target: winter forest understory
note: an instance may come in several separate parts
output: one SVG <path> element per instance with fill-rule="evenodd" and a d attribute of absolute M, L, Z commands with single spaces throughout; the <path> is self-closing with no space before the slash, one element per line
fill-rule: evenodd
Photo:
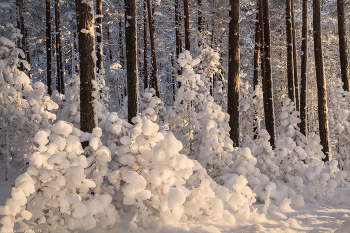
<path fill-rule="evenodd" d="M 350 233 L 350 93 L 347 36 L 350 26 L 349 1 L 267 0 L 74 0 L 0 0 L 0 232 L 102 232 L 162 232 L 166 233 L 179 232 L 327 232 Z"/>

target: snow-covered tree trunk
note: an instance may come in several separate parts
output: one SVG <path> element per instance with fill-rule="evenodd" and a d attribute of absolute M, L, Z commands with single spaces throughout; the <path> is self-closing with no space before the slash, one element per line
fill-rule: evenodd
<path fill-rule="evenodd" d="M 149 25 L 150 39 L 151 45 L 152 63 L 152 89 L 153 87 L 156 91 L 156 96 L 159 97 L 160 97 L 160 95 L 158 85 L 158 73 L 156 57 L 155 48 L 155 44 L 154 39 L 155 39 L 153 22 L 152 17 L 151 11 L 151 7 L 150 0 L 147 0 L 148 19 Z"/>
<path fill-rule="evenodd" d="M 294 83 L 294 79 L 293 52 L 292 33 L 291 11 L 291 0 L 287 0 L 286 3 L 286 25 L 287 45 L 287 70 L 288 90 L 288 96 L 294 103 L 294 90 L 295 92 Z"/>
<path fill-rule="evenodd" d="M 60 19 L 59 0 L 55 0 L 55 16 L 56 36 L 56 50 L 57 50 L 56 54 L 57 78 L 57 89 L 59 92 L 60 93 L 64 94 L 64 82 L 63 78 L 64 74 L 63 67 L 63 62 L 61 44 L 61 32 Z"/>
<path fill-rule="evenodd" d="M 231 128 L 230 133 L 230 137 L 233 142 L 235 147 L 239 147 L 239 8 L 239 0 L 230 0 L 231 8 L 230 13 L 229 36 L 229 45 L 228 84 L 228 114 L 230 115 L 230 119 L 229 124 Z"/>
<path fill-rule="evenodd" d="M 326 156 L 324 161 L 330 161 L 329 152 L 330 152 L 329 143 L 327 112 L 327 101 L 326 86 L 326 82 L 324 72 L 323 58 L 322 45 L 321 20 L 321 15 L 320 0 L 313 0 L 313 20 L 314 42 L 315 61 L 316 71 L 317 86 L 318 98 L 318 110 L 319 128 L 319 132 L 321 140 L 321 144 L 323 147 L 323 151 Z"/>
<path fill-rule="evenodd" d="M 307 64 L 308 42 L 308 0 L 303 0 L 302 11 L 302 47 L 301 68 L 301 76 L 300 97 L 300 117 L 301 121 L 300 126 L 300 131 L 303 135 L 307 136 L 308 133 L 307 128 Z"/>
<path fill-rule="evenodd" d="M 50 0 L 46 0 L 46 50 L 47 66 L 46 64 L 47 72 L 47 78 L 48 94 L 51 95 L 52 93 L 51 85 L 52 81 L 51 76 L 51 29 L 50 10 Z"/>
<path fill-rule="evenodd" d="M 96 18 L 97 25 L 96 30 L 98 34 L 97 37 L 96 35 L 98 45 L 97 46 L 97 51 L 96 53 L 97 57 L 97 61 L 96 65 L 98 69 L 97 71 L 100 75 L 102 68 L 103 70 L 103 62 L 102 57 L 103 53 L 102 48 L 103 50 L 103 46 L 102 39 L 103 41 L 102 26 L 102 0 L 96 0 L 96 10 L 97 20 Z"/>
<path fill-rule="evenodd" d="M 91 133 L 93 129 L 96 125 L 96 113 L 94 107 L 96 99 L 96 89 L 95 64 L 96 54 L 94 50 L 94 43 L 95 37 L 94 30 L 94 15 L 93 0 L 76 0 L 76 7 L 78 27 L 79 54 L 80 62 L 80 112 L 80 128 L 82 131 Z"/>
<path fill-rule="evenodd" d="M 184 16 L 185 34 L 185 49 L 189 51 L 190 51 L 191 44 L 190 41 L 190 36 L 189 19 L 189 11 L 188 0 L 184 0 Z"/>
<path fill-rule="evenodd" d="M 349 74 L 348 59 L 347 46 L 347 42 L 345 24 L 344 4 L 344 0 L 337 0 L 338 23 L 339 44 L 340 60 L 342 78 L 344 90 L 349 92 L 350 91 L 349 82 Z"/>
<path fill-rule="evenodd" d="M 266 129 L 270 136 L 270 143 L 273 148 L 275 147 L 275 118 L 274 114 L 273 95 L 273 84 L 272 77 L 271 54 L 271 47 L 270 30 L 269 7 L 269 0 L 262 0 L 263 12 L 264 30 L 264 34 L 265 66 L 265 75 L 266 79 L 265 82 L 266 88 L 264 92 L 266 91 L 266 101 L 265 114 L 265 121 Z"/>
<path fill-rule="evenodd" d="M 291 0 L 291 15 L 292 33 L 293 52 L 293 70 L 294 78 L 295 100 L 296 110 L 299 111 L 299 88 L 297 68 L 297 58 L 296 45 L 295 26 L 295 19 L 294 4 L 294 0 Z"/>
<path fill-rule="evenodd" d="M 136 116 L 138 112 L 138 78 L 137 55 L 137 38 L 136 15 L 136 0 L 125 0 L 126 28 L 125 33 L 126 41 L 127 67 L 127 84 L 128 106 L 128 122 L 132 124 L 132 118 Z"/>

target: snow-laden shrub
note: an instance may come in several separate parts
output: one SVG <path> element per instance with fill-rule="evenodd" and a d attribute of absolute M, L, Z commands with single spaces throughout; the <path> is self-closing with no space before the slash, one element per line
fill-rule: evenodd
<path fill-rule="evenodd" d="M 156 224 L 171 223 L 193 219 L 222 219 L 234 224 L 235 218 L 223 207 L 229 208 L 238 215 L 242 213 L 247 217 L 250 211 L 249 207 L 255 199 L 253 193 L 246 185 L 247 181 L 242 177 L 235 175 L 230 178 L 230 185 L 223 187 L 213 181 L 202 166 L 196 161 L 189 159 L 186 155 L 178 153 L 182 150 L 182 143 L 176 139 L 172 133 L 160 132 L 157 124 L 148 119 L 139 117 L 133 118 L 134 128 L 130 130 L 129 135 L 119 139 L 123 146 L 118 148 L 117 155 L 118 161 L 121 167 L 110 176 L 109 180 L 117 189 L 123 191 L 122 196 L 117 197 L 117 201 L 121 201 L 125 205 L 129 205 L 137 211 L 128 228 L 135 230 L 139 226 L 147 228 Z"/>
<path fill-rule="evenodd" d="M 279 167 L 279 166 L 274 163 L 275 152 L 269 142 L 270 136 L 266 130 L 262 129 L 259 133 L 259 137 L 256 141 L 256 146 L 257 146 L 253 152 L 253 156 L 257 159 L 257 162 L 256 167 L 259 168 L 261 173 L 269 177 L 271 180 L 276 181 L 280 174 Z"/>
<path fill-rule="evenodd" d="M 205 168 L 206 168 L 211 177 L 216 177 L 222 174 L 222 170 L 232 163 L 232 159 L 233 143 L 229 136 L 228 132 L 230 131 L 229 122 L 229 115 L 223 112 L 220 106 L 216 104 L 211 96 L 207 96 L 207 101 L 200 106 L 201 108 L 196 117 L 198 124 L 194 131 L 193 153 L 191 154 L 191 158 L 196 160 Z"/>
<path fill-rule="evenodd" d="M 300 119 L 298 118 L 299 112 L 295 111 L 295 105 L 291 100 L 287 98 L 283 103 L 281 110 L 280 119 L 281 125 L 277 129 L 278 137 L 277 135 L 275 154 L 276 154 L 275 163 L 280 166 L 281 176 L 284 179 L 289 180 L 293 176 L 301 176 L 302 172 L 304 171 L 306 166 L 304 161 L 308 156 L 305 150 L 301 146 L 297 145 L 297 139 L 300 133 L 297 124 L 300 123 Z"/>
<path fill-rule="evenodd" d="M 53 92 L 53 99 L 57 101 L 60 107 L 56 113 L 58 119 L 70 122 L 76 127 L 80 128 L 80 75 L 73 74 L 71 78 L 66 81 L 68 86 L 66 94 L 60 94 L 56 91 Z M 109 113 L 106 106 L 107 106 L 105 98 L 105 94 L 100 91 L 97 81 L 92 80 L 92 84 L 94 89 L 95 89 L 92 93 L 93 96 L 95 96 L 93 103 L 94 110 L 98 119 L 103 121 Z M 106 89 L 102 87 L 101 91 L 106 91 Z"/>
<path fill-rule="evenodd" d="M 147 88 L 141 95 L 139 107 L 139 111 L 141 114 L 141 116 L 143 116 L 155 122 L 161 126 L 164 124 L 164 119 L 166 114 L 166 110 L 164 102 L 159 98 L 155 96 L 156 92 L 153 88 Z"/>
<path fill-rule="evenodd" d="M 21 175 L 16 179 L 15 186 L 12 190 L 12 196 L 0 210 L 5 217 L 1 220 L 3 231 L 13 229 L 15 222 L 20 222 L 24 220 L 29 220 L 38 224 L 38 228 L 52 231 L 69 229 L 72 230 L 80 228 L 91 229 L 97 226 L 104 228 L 115 223 L 118 218 L 118 213 L 113 205 L 111 205 L 112 198 L 110 195 L 101 193 L 102 177 L 105 175 L 107 163 L 110 159 L 110 153 L 108 148 L 102 146 L 99 140 L 101 134 L 101 130 L 97 128 L 92 135 L 82 132 L 63 121 L 59 122 L 51 126 L 50 131 L 40 131 L 35 135 L 34 140 L 38 145 L 38 150 L 28 156 L 29 165 L 27 172 Z M 89 139 L 91 148 L 94 152 L 94 157 L 86 159 L 80 141 Z M 95 171 L 87 172 L 83 170 L 89 166 L 99 167 Z M 94 196 L 90 191 L 90 189 L 97 191 Z M 86 172 L 90 179 L 86 178 Z M 25 226 L 24 222 L 21 226 Z"/>
<path fill-rule="evenodd" d="M 121 165 L 118 161 L 116 154 L 119 147 L 122 146 L 121 139 L 121 138 L 125 136 L 129 136 L 129 131 L 134 127 L 125 120 L 119 117 L 117 113 L 113 112 L 106 117 L 106 119 L 99 122 L 99 127 L 103 130 L 103 134 L 101 138 L 103 145 L 107 145 L 112 155 L 112 161 L 110 162 L 110 166 L 112 170 L 117 170 Z"/>
<path fill-rule="evenodd" d="M 277 182 L 274 180 L 270 180 L 269 177 L 261 173 L 259 169 L 256 167 L 257 161 L 256 157 L 253 156 L 249 148 L 237 148 L 234 152 L 235 156 L 235 160 L 230 169 L 229 173 L 237 174 L 245 177 L 248 182 L 248 186 L 252 188 L 253 191 L 256 196 L 257 200 L 265 202 L 267 209 L 270 203 L 280 207 L 283 211 L 290 205 L 300 207 L 304 205 L 303 197 L 301 195 L 297 195 L 295 191 L 291 188 L 287 187 L 285 184 Z M 229 175 L 227 173 L 222 176 Z M 278 172 L 278 166 L 277 169 Z"/>
<path fill-rule="evenodd" d="M 201 76 L 193 71 L 193 67 L 201 61 L 198 59 L 192 59 L 190 52 L 186 50 L 185 52 L 180 54 L 178 60 L 179 65 L 184 68 L 183 74 L 177 77 L 177 81 L 181 83 L 181 86 L 178 90 L 174 104 L 173 109 L 169 109 L 168 113 L 165 120 L 166 127 L 173 131 L 180 139 L 184 144 L 185 150 L 190 151 L 193 138 L 193 134 L 194 126 L 199 124 L 196 121 L 196 113 L 195 109 L 197 108 L 199 103 L 203 101 L 205 97 L 203 94 L 199 95 L 198 92 L 202 89 L 206 89 L 205 83 L 201 80 Z"/>
<path fill-rule="evenodd" d="M 58 93 L 59 92 L 53 92 L 54 100 L 56 100 L 60 107 L 56 114 L 58 119 L 67 121 L 72 123 L 75 127 L 79 127 L 80 125 L 80 95 L 79 97 L 80 91 L 80 76 L 75 74 L 73 74 L 72 78 L 67 80 L 67 82 L 66 82 L 68 86 L 67 92 L 63 95 Z"/>
<path fill-rule="evenodd" d="M 44 84 L 40 82 L 32 84 L 30 79 L 24 72 L 19 70 L 20 63 L 22 63 L 26 69 L 30 69 L 29 65 L 25 60 L 21 60 L 19 56 L 24 57 L 23 51 L 15 47 L 14 41 L 22 36 L 17 29 L 10 24 L 6 25 L 12 30 L 12 41 L 4 37 L 0 37 L 0 133 L 0 151 L 2 151 L 2 142 L 6 144 L 5 152 L 8 162 L 11 158 L 10 153 L 10 147 L 19 150 L 17 159 L 22 159 L 31 148 L 33 144 L 32 135 L 41 130 L 47 129 L 51 120 L 55 120 L 56 116 L 49 111 L 59 108 L 46 93 L 46 89 Z"/>
<path fill-rule="evenodd" d="M 350 148 L 349 141 L 350 129 L 350 125 L 348 120 L 349 116 L 349 93 L 342 88 L 343 84 L 340 78 L 336 78 L 334 81 L 334 85 L 331 85 L 328 89 L 330 101 L 328 117 L 329 115 L 330 133 L 330 141 L 335 147 L 332 153 L 339 162 L 339 168 L 344 171 L 350 164 Z"/>

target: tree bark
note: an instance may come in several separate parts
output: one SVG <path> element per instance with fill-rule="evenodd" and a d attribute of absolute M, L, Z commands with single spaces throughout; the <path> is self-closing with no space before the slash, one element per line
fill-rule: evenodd
<path fill-rule="evenodd" d="M 154 30 L 152 22 L 152 15 L 151 11 L 150 0 L 145 0 L 147 1 L 148 17 L 149 26 L 150 38 L 151 46 L 152 64 L 152 88 L 154 88 L 156 92 L 156 96 L 159 97 L 160 97 L 158 86 L 158 77 L 157 72 L 158 74 L 157 66 L 155 49 L 154 34 Z"/>
<path fill-rule="evenodd" d="M 76 0 L 76 7 L 78 27 L 79 56 L 81 69 L 80 70 L 80 128 L 83 132 L 87 132 L 92 133 L 93 128 L 95 128 L 96 124 L 96 114 L 94 110 L 94 103 L 96 100 L 96 96 L 93 96 L 93 92 L 96 95 L 96 91 L 93 84 L 92 84 L 95 79 L 95 63 L 93 59 L 94 45 L 94 41 L 95 39 L 90 31 L 94 31 L 94 25 L 93 21 L 94 19 L 93 0 Z M 87 146 L 88 144 L 86 142 L 82 146 Z"/>
<path fill-rule="evenodd" d="M 102 0 L 96 0 L 96 13 L 97 17 L 96 21 L 97 25 L 96 29 L 97 33 L 97 49 L 96 53 L 97 57 L 97 61 L 96 65 L 98 69 L 97 68 L 97 73 L 100 74 L 102 69 L 103 69 L 103 62 L 102 57 L 103 53 L 102 48 L 103 50 L 103 46 L 102 39 L 103 41 L 102 26 Z"/>
<path fill-rule="evenodd" d="M 301 121 L 300 126 L 300 132 L 306 136 L 307 136 L 308 132 L 307 131 L 307 55 L 308 49 L 307 51 L 308 43 L 308 0 L 303 0 L 302 11 L 302 47 L 301 68 L 301 74 L 300 101 L 300 117 Z"/>
<path fill-rule="evenodd" d="M 262 0 L 258 0 L 259 12 L 259 18 L 260 36 L 260 46 L 261 62 L 261 66 L 262 84 L 263 94 L 264 110 L 265 114 L 267 112 L 267 108 L 266 91 L 266 81 L 265 62 L 265 52 L 264 45 L 265 47 L 264 32 L 264 28 L 263 9 L 263 5 Z"/>
<path fill-rule="evenodd" d="M 230 133 L 230 137 L 235 147 L 239 147 L 239 8 L 239 0 L 230 0 L 231 9 L 229 13 L 230 14 L 229 33 L 229 53 L 228 76 L 228 114 L 230 115 L 230 119 L 229 124 L 231 128 Z"/>
<path fill-rule="evenodd" d="M 119 52 L 120 62 L 123 70 L 124 68 L 125 70 L 124 57 L 124 49 L 123 44 L 122 27 L 122 21 L 120 18 L 119 23 Z M 109 36 L 109 33 L 108 34 Z"/>
<path fill-rule="evenodd" d="M 22 35 L 23 36 L 22 39 L 18 39 L 18 47 L 24 51 L 25 53 L 25 37 L 24 30 L 23 13 L 23 0 L 16 0 L 17 20 L 17 27 Z M 22 71 L 24 71 L 24 67 L 22 63 L 20 63 L 20 65 L 19 69 Z M 22 59 L 25 59 L 25 57 L 22 57 Z"/>
<path fill-rule="evenodd" d="M 47 79 L 48 93 L 51 97 L 52 92 L 52 88 L 51 87 L 52 83 L 51 74 L 51 35 L 51 25 L 50 6 L 50 0 L 46 0 L 46 48 L 47 66 Z"/>
<path fill-rule="evenodd" d="M 294 86 L 295 92 L 294 90 L 295 96 L 295 101 L 296 111 L 299 111 L 299 86 L 297 68 L 297 61 L 296 44 L 295 25 L 295 20 L 294 13 L 295 15 L 294 8 L 294 0 L 291 0 L 291 11 L 292 29 L 292 33 L 293 51 L 293 66 L 294 82 Z"/>
<path fill-rule="evenodd" d="M 56 36 L 56 53 L 57 79 L 57 86 L 58 92 L 64 94 L 63 68 L 63 64 L 61 46 L 61 36 L 60 17 L 59 4 L 59 0 L 55 0 L 55 16 Z"/>
<path fill-rule="evenodd" d="M 259 14 L 259 9 L 257 9 L 256 17 L 255 34 L 255 38 L 254 57 L 254 70 L 253 87 L 255 91 L 256 87 L 259 83 L 259 68 L 260 44 L 259 46 L 260 40 L 260 33 Z M 257 131 L 258 129 L 255 125 L 253 132 L 254 130 L 254 139 L 257 139 Z M 257 122 L 257 117 L 255 117 L 255 121 Z"/>
<path fill-rule="evenodd" d="M 347 43 L 346 32 L 345 23 L 344 4 L 344 0 L 337 0 L 337 4 L 338 22 L 339 45 L 341 71 L 343 86 L 344 90 L 349 92 L 350 91 L 349 82 L 349 69 L 348 64 Z"/>
<path fill-rule="evenodd" d="M 294 93 L 295 95 L 294 78 L 293 55 L 293 51 L 292 34 L 291 10 L 291 0 L 286 0 L 286 21 L 287 49 L 287 70 L 288 90 L 288 97 L 294 102 L 295 102 Z"/>
<path fill-rule="evenodd" d="M 270 30 L 269 7 L 269 0 L 263 0 L 263 10 L 264 32 L 264 37 L 265 47 L 264 45 L 265 53 L 265 74 L 266 80 L 265 78 L 266 92 L 266 102 L 265 121 L 266 129 L 270 135 L 270 143 L 273 148 L 275 148 L 275 118 L 274 114 L 273 95 L 273 83 L 272 78 L 271 55 L 271 47 Z"/>
<path fill-rule="evenodd" d="M 110 44 L 111 39 L 110 41 L 110 35 L 109 28 L 107 25 L 105 29 L 107 33 L 108 48 L 109 52 L 109 63 L 110 65 L 113 61 L 113 55 Z"/>
<path fill-rule="evenodd" d="M 319 129 L 320 136 L 321 142 L 322 147 L 323 145 L 323 151 L 326 156 L 323 160 L 328 161 L 330 160 L 329 151 L 329 138 L 328 131 L 327 108 L 327 102 L 326 85 L 324 73 L 323 60 L 322 46 L 321 21 L 321 17 L 320 0 L 313 0 L 313 20 L 314 42 L 315 61 L 316 71 L 317 84 L 318 98 L 318 107 Z"/>
<path fill-rule="evenodd" d="M 180 9 L 180 5 L 179 1 L 181 0 L 175 0 L 175 24 L 176 42 L 176 60 L 178 59 L 179 55 L 182 51 L 182 44 L 180 30 L 179 30 L 181 23 Z M 182 74 L 182 70 L 180 67 L 178 70 L 178 75 L 180 75 Z"/>
<path fill-rule="evenodd" d="M 144 65 L 143 69 L 144 83 L 144 89 L 147 89 L 148 87 L 148 62 L 147 55 L 148 51 L 147 40 L 147 6 L 145 1 L 144 4 Z"/>
<path fill-rule="evenodd" d="M 27 61 L 30 65 L 31 64 L 31 60 L 30 51 L 29 43 L 26 43 L 26 53 Z M 28 32 L 27 28 L 24 28 L 25 32 L 25 37 L 27 41 L 28 38 Z M 30 69 L 28 72 L 30 79 L 32 79 L 32 73 Z"/>
<path fill-rule="evenodd" d="M 137 64 L 137 41 L 136 36 L 137 36 L 136 13 L 136 0 L 125 0 L 125 17 L 127 21 L 126 24 L 126 28 L 125 32 L 126 36 L 126 43 L 127 65 L 127 83 L 128 105 L 128 122 L 132 124 L 132 118 L 137 116 L 138 110 L 138 80 L 137 73 L 138 75 L 137 69 L 138 71 Z"/>
<path fill-rule="evenodd" d="M 79 72 L 78 56 L 79 51 L 78 46 L 78 36 L 77 32 L 74 32 L 74 55 L 75 65 L 74 69 L 76 74 L 80 73 Z"/>
<path fill-rule="evenodd" d="M 201 8 L 202 0 L 198 0 L 198 4 L 199 8 L 198 13 L 198 30 L 201 34 L 202 30 L 202 14 L 201 10 L 202 10 Z"/>
<path fill-rule="evenodd" d="M 190 40 L 189 17 L 189 13 L 188 0 L 184 0 L 184 14 L 185 20 L 184 18 L 185 26 L 185 49 L 189 51 L 190 51 L 191 43 L 190 45 Z"/>

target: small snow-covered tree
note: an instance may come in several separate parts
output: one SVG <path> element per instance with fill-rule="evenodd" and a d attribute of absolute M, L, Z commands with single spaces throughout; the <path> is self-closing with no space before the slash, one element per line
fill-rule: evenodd
<path fill-rule="evenodd" d="M 334 81 L 334 85 L 332 85 L 328 88 L 329 98 L 329 113 L 330 131 L 330 135 L 331 143 L 335 146 L 334 150 L 332 154 L 336 157 L 339 162 L 339 166 L 341 170 L 345 170 L 350 164 L 350 148 L 349 144 L 350 126 L 348 119 L 349 117 L 349 102 L 348 102 L 350 94 L 342 88 L 343 84 L 340 78 L 336 78 Z"/>

